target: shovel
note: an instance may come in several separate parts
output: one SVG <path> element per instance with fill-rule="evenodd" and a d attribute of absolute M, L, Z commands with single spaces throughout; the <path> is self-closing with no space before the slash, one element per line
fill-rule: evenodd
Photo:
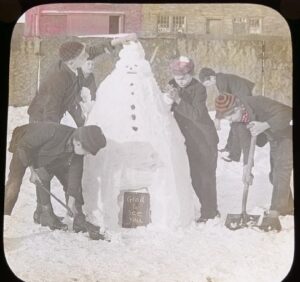
<path fill-rule="evenodd" d="M 244 186 L 242 204 L 242 213 L 240 214 L 228 214 L 225 222 L 225 226 L 231 230 L 236 230 L 242 228 L 250 227 L 252 226 L 256 226 L 259 220 L 260 216 L 261 215 L 253 215 L 247 214 L 246 209 L 247 200 L 248 196 L 249 183 L 245 183 Z M 248 179 L 250 179 L 251 171 L 253 164 L 254 156 L 256 141 L 256 136 L 252 136 L 251 141 L 248 159 L 247 168 Z"/>

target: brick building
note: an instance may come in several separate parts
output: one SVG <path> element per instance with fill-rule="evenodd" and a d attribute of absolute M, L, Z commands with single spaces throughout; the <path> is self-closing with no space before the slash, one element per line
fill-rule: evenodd
<path fill-rule="evenodd" d="M 168 35 L 179 33 L 224 37 L 225 36 L 249 36 L 262 35 L 286 37 L 290 36 L 289 28 L 284 18 L 276 11 L 266 6 L 249 4 L 148 4 L 143 6 L 143 25 L 142 29 L 145 36 Z"/>
<path fill-rule="evenodd" d="M 88 4 L 50 4 L 38 6 L 35 7 L 26 12 L 25 27 L 25 31 L 24 35 L 27 37 L 59 37 L 104 34 L 128 33 L 133 32 L 139 32 L 141 29 L 141 23 L 142 17 L 140 4 L 108 4 L 90 3 Z"/>

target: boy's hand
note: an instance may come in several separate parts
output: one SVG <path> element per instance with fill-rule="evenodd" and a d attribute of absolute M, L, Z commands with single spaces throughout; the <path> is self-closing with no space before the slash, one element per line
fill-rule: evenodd
<path fill-rule="evenodd" d="M 270 129 L 270 125 L 266 122 L 263 122 L 254 121 L 250 122 L 247 126 L 247 127 L 250 131 L 252 136 L 257 136 L 261 133 L 268 129 L 269 127 Z"/>
<path fill-rule="evenodd" d="M 243 168 L 243 173 L 242 180 L 245 185 L 247 184 L 248 185 L 252 185 L 254 176 L 252 175 L 254 174 L 250 173 L 249 174 L 248 167 L 246 164 Z"/>
<path fill-rule="evenodd" d="M 86 87 L 82 87 L 81 92 L 81 97 L 83 102 L 87 102 L 92 100 L 91 99 L 90 89 Z"/>

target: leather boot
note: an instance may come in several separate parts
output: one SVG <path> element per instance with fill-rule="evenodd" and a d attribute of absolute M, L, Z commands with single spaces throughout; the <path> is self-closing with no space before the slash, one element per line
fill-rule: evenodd
<path fill-rule="evenodd" d="M 38 203 L 37 202 L 37 206 L 35 211 L 34 212 L 33 217 L 34 223 L 39 224 L 40 224 L 40 217 L 42 210 L 42 205 Z M 64 217 L 60 217 L 58 216 L 53 212 L 53 214 L 57 219 L 57 220 L 61 221 L 65 218 Z M 53 209 L 51 210 L 53 211 Z"/>
<path fill-rule="evenodd" d="M 98 239 L 104 240 L 106 240 L 105 239 L 104 235 L 100 233 L 100 227 L 93 224 L 87 221 L 86 222 L 85 216 L 83 213 L 79 213 L 74 216 L 73 226 L 73 230 L 77 233 L 80 232 L 87 232 L 89 233 L 89 237 L 94 240 L 100 240 Z"/>
<path fill-rule="evenodd" d="M 54 213 L 52 208 L 51 204 L 46 204 L 48 205 L 41 205 L 41 211 L 39 219 L 42 226 L 47 226 L 52 230 L 58 229 L 61 230 L 65 230 L 65 232 L 68 228 L 68 226 L 60 221 Z"/>

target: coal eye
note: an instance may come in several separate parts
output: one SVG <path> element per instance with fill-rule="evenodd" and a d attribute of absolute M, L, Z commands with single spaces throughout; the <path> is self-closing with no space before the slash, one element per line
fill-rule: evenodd
<path fill-rule="evenodd" d="M 137 67 L 139 66 L 135 64 L 134 66 Z"/>

